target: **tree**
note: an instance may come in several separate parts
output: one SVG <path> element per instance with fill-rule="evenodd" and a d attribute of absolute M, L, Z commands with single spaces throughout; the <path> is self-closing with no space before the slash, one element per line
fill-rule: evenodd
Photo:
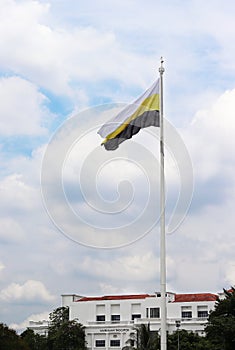
<path fill-rule="evenodd" d="M 192 332 L 189 332 L 185 330 L 182 330 L 175 332 L 172 334 L 168 335 L 167 340 L 168 346 L 168 350 L 177 350 L 178 348 L 178 337 L 179 335 L 180 350 L 212 350 L 212 349 L 209 343 L 205 337 L 202 337 Z"/>
<path fill-rule="evenodd" d="M 69 307 L 59 307 L 54 310 L 49 314 L 50 324 L 50 330 L 58 329 L 62 324 L 68 321 L 69 321 Z"/>
<path fill-rule="evenodd" d="M 48 349 L 47 344 L 47 338 L 44 336 L 34 333 L 35 332 L 31 329 L 27 329 L 20 335 L 21 337 L 31 350 L 46 350 Z"/>
<path fill-rule="evenodd" d="M 0 349 L 3 350 L 31 350 L 17 334 L 15 331 L 15 330 L 8 328 L 8 326 L 2 323 L 0 323 Z"/>
<path fill-rule="evenodd" d="M 79 323 L 75 320 L 69 320 L 69 307 L 61 307 L 56 309 L 51 313 L 49 317 L 50 319 L 50 323 L 48 333 L 48 342 L 49 350 L 86 350 L 85 333 L 85 328 Z"/>
<path fill-rule="evenodd" d="M 224 290 L 225 295 L 225 299 L 218 299 L 216 303 L 215 308 L 210 314 L 208 319 L 208 323 L 205 330 L 206 330 L 207 339 L 211 342 L 214 350 L 235 350 L 235 288 L 231 288 L 231 290 L 229 291 Z"/>
<path fill-rule="evenodd" d="M 85 336 L 84 327 L 75 320 L 71 320 L 73 321 L 68 321 L 59 327 L 58 332 L 57 332 L 53 346 L 53 350 L 65 349 L 68 350 L 82 350 L 86 348 L 85 345 Z"/>
<path fill-rule="evenodd" d="M 158 350 L 160 345 L 159 336 L 158 337 L 158 332 L 150 331 L 150 325 L 142 324 L 136 327 L 137 335 L 137 349 L 140 350 Z"/>
<path fill-rule="evenodd" d="M 189 332 L 185 330 L 180 330 L 179 333 L 175 332 L 167 335 L 167 350 L 178 350 L 178 335 L 180 340 L 180 350 L 215 350 L 211 346 L 208 340 L 204 337 L 199 336 L 199 335 L 192 332 Z M 160 338 L 157 331 L 150 331 L 149 325 L 142 324 L 136 328 L 137 332 L 137 350 L 160 350 Z"/>

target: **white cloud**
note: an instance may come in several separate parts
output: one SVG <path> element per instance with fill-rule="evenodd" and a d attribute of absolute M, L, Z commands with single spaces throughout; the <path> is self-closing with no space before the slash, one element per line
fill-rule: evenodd
<path fill-rule="evenodd" d="M 45 147 L 42 146 L 34 150 L 30 156 L 12 154 L 12 158 L 11 156 L 10 160 L 8 154 L 3 154 L 1 161 L 5 166 L 6 174 L 10 174 L 9 176 L 18 174 L 19 178 L 26 184 L 33 187 L 33 188 L 37 188 L 39 184 L 40 180 L 40 167 Z"/>
<path fill-rule="evenodd" d="M 121 294 L 123 289 L 120 289 L 120 287 L 116 287 L 110 284 L 106 283 L 100 283 L 99 286 L 100 289 L 102 294 L 106 295 L 111 294 Z"/>
<path fill-rule="evenodd" d="M 12 77 L 8 78 L 0 78 L 0 97 L 1 101 L 0 112 L 0 134 L 7 136 L 18 135 L 29 135 L 31 136 L 45 134 L 46 130 L 43 126 L 47 121 L 50 114 L 45 106 L 46 97 L 38 91 L 37 87 L 31 83 L 18 77 Z"/>
<path fill-rule="evenodd" d="M 235 104 L 235 89 L 225 92 L 215 100 L 213 102 L 208 108 L 197 112 L 190 126 L 182 131 L 194 163 L 194 168 L 197 179 L 204 181 L 214 176 L 217 176 L 221 174 L 222 168 L 224 176 L 233 176 L 234 160 L 232 156 L 232 151 L 235 147 L 235 138 L 234 140 L 235 126 L 234 112 Z"/>
<path fill-rule="evenodd" d="M 8 70 L 19 73 L 38 84 L 49 89 L 58 94 L 64 94 L 78 98 L 80 94 L 84 101 L 84 92 L 81 91 L 81 87 L 76 88 L 76 84 L 80 85 L 82 81 L 93 83 L 98 80 L 110 79 L 114 80 L 117 79 L 130 84 L 134 82 L 140 85 L 144 85 L 143 75 L 146 70 L 145 66 L 154 67 L 154 58 L 136 54 L 122 48 L 112 31 L 103 31 L 95 28 L 90 25 L 82 27 L 78 26 L 70 30 L 56 26 L 52 27 L 47 22 L 50 6 L 37 2 L 30 1 L 18 3 L 12 0 L 5 1 L 2 7 L 0 19 L 0 34 L 2 37 L 0 47 L 2 54 L 0 61 L 1 66 Z M 69 86 L 72 81 L 73 87 Z M 106 93 L 110 94 L 109 88 Z"/>
<path fill-rule="evenodd" d="M 228 283 L 228 287 L 235 286 L 235 261 L 233 260 L 229 261 L 226 265 L 226 279 Z"/>
<path fill-rule="evenodd" d="M 235 120 L 233 116 L 235 108 L 234 73 L 234 32 L 233 5 L 221 7 L 221 1 L 207 2 L 201 0 L 178 3 L 150 1 L 150 6 L 143 11 L 141 1 L 134 2 L 106 1 L 96 2 L 56 1 L 2 0 L 0 7 L 0 64 L 3 77 L 0 81 L 0 134 L 8 136 L 22 135 L 35 136 L 45 134 L 48 118 L 53 117 L 48 108 L 60 109 L 59 94 L 71 97 L 75 103 L 85 105 L 98 94 L 104 98 L 118 96 L 120 101 L 137 92 L 128 90 L 130 86 L 143 87 L 156 76 L 159 57 L 162 53 L 166 59 L 165 89 L 167 117 L 179 124 L 180 117 L 190 119 L 194 111 L 198 110 L 191 125 L 181 129 L 193 159 L 196 184 L 192 209 L 176 235 L 168 236 L 167 276 L 173 290 L 214 290 L 222 288 L 224 283 L 234 284 L 233 264 L 234 260 L 233 223 L 235 194 L 234 147 Z M 76 288 L 82 288 L 84 293 L 109 293 L 154 291 L 159 282 L 159 246 L 152 248 L 159 236 L 152 233 L 136 243 L 117 251 L 97 251 L 76 245 L 63 236 L 52 226 L 43 209 L 39 192 L 39 176 L 42 148 L 34 151 L 31 157 L 14 156 L 15 149 L 12 145 L 11 160 L 2 155 L 1 163 L 4 167 L 4 177 L 0 184 L 1 204 L 0 237 L 4 243 L 10 242 L 2 257 L 5 267 L 0 263 L 2 279 L 6 287 L 0 293 L 4 306 L 6 321 L 19 322 L 33 312 L 41 312 L 37 300 L 49 302 L 55 300 L 45 285 L 58 296 L 65 288 L 77 293 Z M 121 242 L 120 236 L 111 237 L 83 225 L 78 226 L 69 220 L 69 224 L 80 234 L 85 242 L 90 235 L 102 245 L 111 240 Z M 119 176 L 113 177 L 112 183 L 103 171 L 104 188 L 108 189 L 110 194 Z M 173 167 L 171 163 L 166 169 L 170 182 L 169 193 L 175 187 Z M 72 167 L 67 169 L 67 181 L 78 181 L 77 170 Z M 51 91 L 57 96 L 58 105 L 49 103 Z M 17 301 L 24 306 L 24 311 L 17 313 L 14 305 Z M 83 152 L 93 145 L 91 140 L 82 144 Z M 21 273 L 26 282 L 21 284 L 8 282 L 17 281 Z M 60 210 L 60 204 L 56 195 L 55 210 Z M 61 286 L 61 277 L 66 278 L 66 287 Z M 91 190 L 91 179 L 87 176 L 87 186 Z M 144 191 L 142 180 L 137 184 Z M 92 213 L 91 219 L 96 221 L 96 216 Z M 126 20 L 125 26 L 121 25 L 125 16 Z M 26 305 L 26 301 L 31 301 L 31 306 Z M 150 147 L 157 147 L 153 141 Z M 76 151 L 73 158 L 78 158 Z"/>
<path fill-rule="evenodd" d="M 4 54 L 1 58 L 0 63 L 6 69 L 22 74 L 27 75 L 43 85 L 43 84 L 49 77 L 54 76 L 55 83 L 61 85 L 55 75 L 56 67 L 60 72 L 60 59 L 62 52 L 58 52 L 57 47 L 58 45 L 56 35 L 54 37 L 50 28 L 43 23 L 43 18 L 47 15 L 49 8 L 49 4 L 43 4 L 38 1 L 25 1 L 19 2 L 12 0 L 5 0 L 3 4 L 1 2 L 0 33 L 3 34 L 3 41 L 1 41 L 1 47 L 5 47 Z M 62 76 L 58 74 L 58 77 Z"/>
<path fill-rule="evenodd" d="M 149 10 L 143 13 L 141 6 L 133 6 L 132 1 L 124 4 L 93 3 L 77 4 L 72 1 L 64 3 L 49 2 L 50 4 L 42 2 L 5 0 L 1 6 L 0 29 L 2 40 L 0 64 L 6 69 L 23 75 L 32 81 L 57 93 L 67 94 L 75 99 L 81 99 L 87 102 L 87 97 L 82 86 L 88 83 L 92 85 L 99 80 L 111 79 L 120 81 L 126 85 L 134 84 L 144 87 L 147 80 L 152 80 L 160 53 L 165 54 L 168 62 L 169 73 L 174 84 L 188 85 L 187 76 L 196 73 L 192 66 L 197 71 L 201 69 L 200 61 L 206 64 L 209 59 L 220 65 L 222 60 L 225 66 L 228 61 L 232 64 L 231 46 L 229 44 L 234 36 L 232 12 L 224 8 L 213 6 L 213 11 L 210 4 L 206 4 L 207 11 L 201 11 L 201 7 L 205 8 L 205 3 L 192 1 L 182 6 L 171 4 L 170 9 L 165 3 L 157 4 L 151 0 Z M 102 95 L 119 94 L 103 87 Z M 129 18 L 125 26 L 120 26 L 123 16 Z M 219 29 L 214 26 L 214 22 L 223 24 Z M 208 13 L 216 20 L 208 20 Z M 227 50 L 228 44 L 230 48 L 229 54 L 224 54 Z M 142 19 L 144 15 L 148 16 L 148 21 Z M 174 22 L 174 31 L 169 24 Z"/>
<path fill-rule="evenodd" d="M 40 193 L 38 189 L 28 185 L 25 181 L 22 174 L 12 174 L 12 175 L 5 177 L 0 183 L 1 202 L 0 204 L 1 210 L 1 214 L 8 215 L 12 214 L 18 216 L 18 214 L 23 214 L 23 212 L 28 213 L 34 208 L 38 208 L 40 205 Z"/>
<path fill-rule="evenodd" d="M 41 281 L 31 280 L 29 280 L 25 282 L 25 283 L 21 285 L 17 283 L 12 283 L 5 288 L 0 291 L 0 300 L 7 302 L 13 302 L 17 301 L 24 302 L 34 301 L 35 303 L 40 302 L 52 302 L 55 298 L 54 296 L 49 293 L 51 292 L 49 292 Z"/>
<path fill-rule="evenodd" d="M 49 313 L 52 311 L 48 312 L 50 311 L 46 312 L 44 312 L 37 314 L 33 314 L 28 317 L 22 322 L 18 324 L 17 323 L 13 323 L 9 325 L 9 327 L 16 330 L 17 331 L 21 331 L 28 327 L 30 321 L 48 321 L 49 319 Z"/>
<path fill-rule="evenodd" d="M 0 228 L 1 226 L 0 233 L 0 241 L 3 243 L 18 243 L 24 239 L 25 239 L 25 235 L 26 236 L 23 229 L 19 223 L 17 221 L 10 217 L 2 217 L 4 218 L 0 218 Z"/>
<path fill-rule="evenodd" d="M 139 280 L 143 281 L 151 279 L 156 273 L 156 269 L 158 265 L 158 261 L 151 252 L 147 252 L 147 253 L 139 255 L 129 255 L 118 257 L 110 261 L 95 259 L 89 257 L 85 258 L 81 265 L 81 269 L 86 272 L 93 275 L 98 276 L 102 276 L 106 278 L 112 279 L 114 278 L 120 280 Z M 93 266 L 92 271 L 90 271 L 90 266 Z"/>
<path fill-rule="evenodd" d="M 6 267 L 0 260 L 0 277 L 2 277 L 2 273 L 3 271 Z"/>

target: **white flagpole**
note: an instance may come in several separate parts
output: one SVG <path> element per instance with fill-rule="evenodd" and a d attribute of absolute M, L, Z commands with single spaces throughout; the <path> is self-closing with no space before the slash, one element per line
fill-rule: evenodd
<path fill-rule="evenodd" d="M 164 71 L 163 62 L 163 58 L 161 58 L 161 65 L 159 69 L 160 77 L 160 162 L 161 166 L 160 173 L 160 211 L 161 215 L 160 226 L 160 274 L 161 296 L 161 315 L 160 313 L 161 321 L 161 329 L 160 333 L 161 345 L 160 350 L 166 350 L 167 348 L 166 325 L 167 321 L 166 298 L 166 256 L 165 233 L 165 187 L 164 164 L 164 138 L 163 115 L 163 75 Z"/>

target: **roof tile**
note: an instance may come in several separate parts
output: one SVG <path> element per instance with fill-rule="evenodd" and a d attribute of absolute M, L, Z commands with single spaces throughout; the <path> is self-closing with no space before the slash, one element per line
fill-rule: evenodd
<path fill-rule="evenodd" d="M 216 294 L 208 293 L 197 293 L 195 294 L 176 294 L 175 297 L 175 301 L 173 302 L 193 302 L 210 301 L 216 301 L 218 297 Z"/>
<path fill-rule="evenodd" d="M 144 299 L 148 297 L 152 297 L 155 295 L 143 294 L 134 294 L 132 295 L 112 295 L 96 297 L 84 297 L 76 301 L 79 301 L 77 302 L 90 301 L 94 301 L 111 300 L 118 300 L 135 299 Z"/>

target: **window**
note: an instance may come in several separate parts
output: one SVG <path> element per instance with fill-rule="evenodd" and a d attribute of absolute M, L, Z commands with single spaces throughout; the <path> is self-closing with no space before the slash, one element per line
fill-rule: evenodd
<path fill-rule="evenodd" d="M 182 311 L 182 318 L 192 318 L 192 311 Z"/>
<path fill-rule="evenodd" d="M 150 318 L 159 318 L 160 316 L 160 308 L 150 308 L 149 310 L 149 314 Z"/>
<path fill-rule="evenodd" d="M 105 309 L 105 305 L 103 304 L 97 304 L 96 307 L 96 321 L 99 322 L 105 322 L 105 313 L 106 315 Z"/>
<path fill-rule="evenodd" d="M 96 313 L 97 315 L 101 315 L 105 314 L 105 305 L 103 304 L 97 304 L 96 307 Z"/>
<path fill-rule="evenodd" d="M 141 304 L 139 303 L 133 303 L 135 304 L 131 304 L 131 314 L 141 314 Z"/>
<path fill-rule="evenodd" d="M 105 340 L 96 340 L 95 343 L 95 347 L 105 347 Z"/>
<path fill-rule="evenodd" d="M 188 318 L 192 318 L 192 310 L 191 306 L 182 306 L 181 309 L 181 317 L 185 319 Z"/>
<path fill-rule="evenodd" d="M 111 321 L 115 322 L 119 322 L 120 320 L 120 315 L 111 315 Z"/>
<path fill-rule="evenodd" d="M 105 315 L 97 315 L 96 317 L 96 321 L 99 322 L 104 322 L 105 320 Z"/>
<path fill-rule="evenodd" d="M 160 308 L 158 307 L 156 308 L 146 308 L 146 318 L 160 318 Z"/>
<path fill-rule="evenodd" d="M 132 314 L 132 320 L 136 319 L 137 318 L 141 318 L 141 314 Z"/>
<path fill-rule="evenodd" d="M 110 314 L 113 315 L 119 315 L 120 313 L 120 304 L 111 304 Z"/>
<path fill-rule="evenodd" d="M 203 311 L 202 309 L 202 311 L 198 310 L 198 318 L 207 318 L 208 316 L 208 311 L 206 310 Z"/>
<path fill-rule="evenodd" d="M 110 342 L 110 347 L 120 347 L 120 340 L 118 339 L 111 339 Z"/>
<path fill-rule="evenodd" d="M 200 305 L 202 306 L 198 306 L 197 309 L 197 314 L 198 318 L 207 318 L 208 316 L 208 307 L 205 305 Z"/>

